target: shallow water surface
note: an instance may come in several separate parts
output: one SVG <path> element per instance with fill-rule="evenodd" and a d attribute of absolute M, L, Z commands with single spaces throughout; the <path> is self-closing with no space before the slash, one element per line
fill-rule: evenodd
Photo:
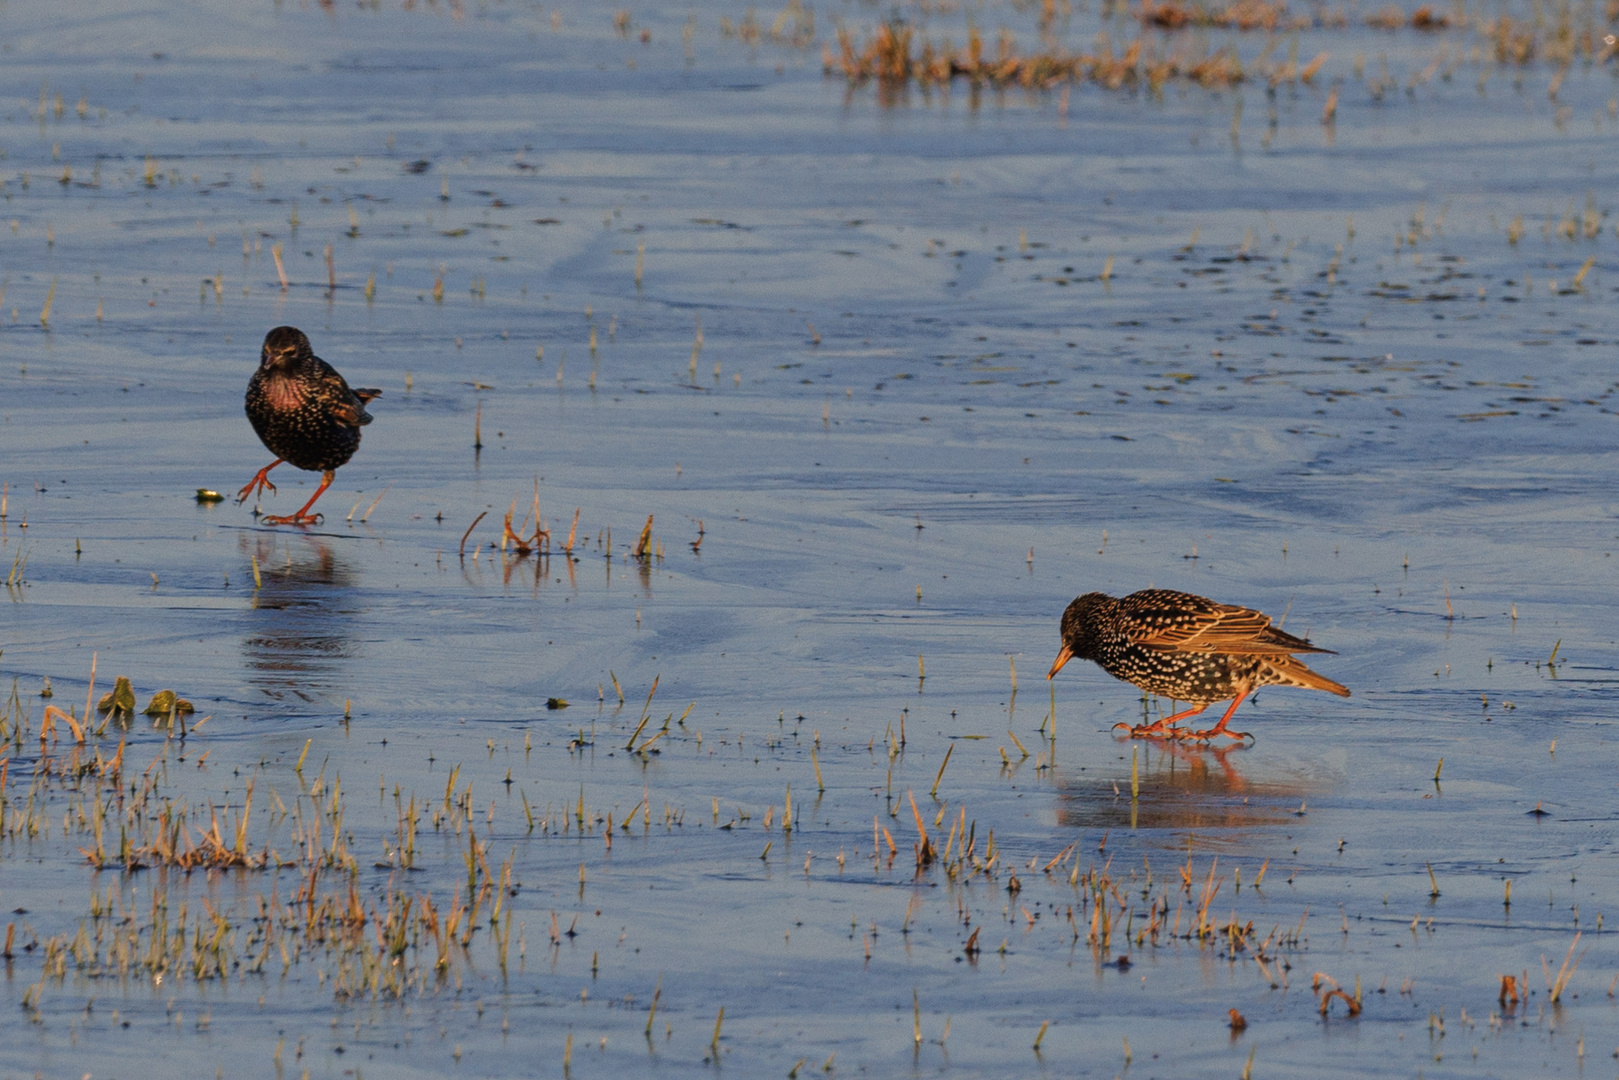
<path fill-rule="evenodd" d="M 4 285 L 0 300 L 0 657 L 8 763 L 0 773 L 0 903 L 11 912 L 0 1004 L 14 1016 L 4 1075 L 417 1075 L 1578 1076 L 1607 1070 L 1619 1038 L 1606 912 L 1615 893 L 1613 788 L 1614 372 L 1613 65 L 1557 42 L 1601 41 L 1601 12 L 1467 8 L 1444 33 L 1369 28 L 1370 9 L 1324 9 L 1292 32 L 1153 31 L 1122 7 L 902 5 L 896 13 L 930 40 L 1009 28 L 1025 48 L 1235 49 L 1251 76 L 1239 85 L 880 86 L 822 72 L 840 26 L 862 42 L 889 13 L 859 3 L 778 13 L 721 2 L 615 13 L 589 5 L 200 3 L 159 11 L 108 1 L 74 16 L 15 2 L 0 11 Z M 1068 599 L 1152 584 L 1257 607 L 1338 654 L 1311 661 L 1352 699 L 1274 688 L 1241 707 L 1239 746 L 1132 743 L 1111 729 L 1168 707 L 1080 662 L 1044 684 Z M 264 527 L 230 496 L 267 460 L 240 410 L 260 340 L 274 325 L 297 324 L 353 385 L 382 387 L 371 425 L 308 529 Z M 189 721 L 83 717 L 122 674 L 142 705 L 166 687 L 195 702 Z M 1506 15 L 1536 29 L 1542 52 L 1524 65 L 1493 60 Z M 316 480 L 283 466 L 261 511 L 290 513 Z M 501 527 L 532 535 L 537 507 L 551 554 L 518 553 Z M 1312 83 L 1274 65 L 1329 52 Z"/>

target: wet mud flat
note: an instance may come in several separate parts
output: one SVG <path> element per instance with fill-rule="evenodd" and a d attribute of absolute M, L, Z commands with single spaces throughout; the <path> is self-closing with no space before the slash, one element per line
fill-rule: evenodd
<path fill-rule="evenodd" d="M 1115 1076 L 1582 1075 L 1608 1068 L 1619 1038 L 1608 914 L 1612 870 L 1613 474 L 1613 80 L 1600 9 L 1447 8 L 1441 28 L 1367 8 L 1260 16 L 1210 9 L 1178 29 L 1131 10 L 987 5 L 973 14 L 992 60 L 1005 26 L 1007 78 L 846 78 L 839 30 L 861 56 L 888 16 L 870 8 L 609 10 L 505 5 L 281 6 L 155 14 L 104 4 L 65 29 L 43 6 L 5 9 L 0 328 L 0 677 L 0 868 L 8 1074 L 130 1076 L 131 1062 L 220 1075 L 1039 1074 Z M 1238 715 L 1253 745 L 1208 748 L 1123 741 L 1110 728 L 1169 707 L 1078 663 L 1045 686 L 1062 608 L 1075 593 L 1152 584 L 1261 608 L 1339 655 L 1318 662 L 1353 698 L 1268 689 Z M 259 528 L 248 506 L 196 502 L 198 487 L 231 494 L 267 460 L 240 411 L 263 332 L 293 323 L 354 383 L 385 390 L 315 529 Z M 909 56 L 966 49 L 966 13 L 914 7 Z M 1089 64 L 1044 87 L 1020 83 L 1028 58 L 1061 53 Z M 299 506 L 314 481 L 281 468 L 266 514 Z M 95 708 L 121 674 L 132 681 L 133 715 Z M 192 701 L 193 714 L 139 713 L 164 688 Z"/>

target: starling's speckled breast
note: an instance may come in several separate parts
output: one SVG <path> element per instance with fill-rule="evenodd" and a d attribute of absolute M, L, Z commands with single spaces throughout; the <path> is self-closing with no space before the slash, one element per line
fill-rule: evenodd
<path fill-rule="evenodd" d="M 348 462 L 361 442 L 361 428 L 372 420 L 363 403 L 376 395 L 375 391 L 351 389 L 341 374 L 313 354 L 306 337 L 295 328 L 283 327 L 271 332 L 265 343 L 266 360 L 252 376 L 246 395 L 246 413 L 256 433 L 271 452 L 300 469 L 321 472 L 334 470 Z"/>
<path fill-rule="evenodd" d="M 1262 684 L 1261 673 L 1262 661 L 1257 657 L 1210 653 L 1167 652 L 1140 647 L 1125 641 L 1110 641 L 1095 661 L 1110 674 L 1153 694 L 1173 700 L 1199 704 L 1226 700 Z"/>

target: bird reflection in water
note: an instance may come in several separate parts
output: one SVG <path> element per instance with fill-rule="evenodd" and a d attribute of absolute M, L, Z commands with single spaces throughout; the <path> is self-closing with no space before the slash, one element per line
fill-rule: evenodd
<path fill-rule="evenodd" d="M 358 577 L 352 565 L 338 554 L 332 542 L 318 535 L 278 536 L 243 532 L 240 544 L 243 554 L 257 559 L 260 577 L 243 642 L 250 683 L 270 697 L 279 700 L 291 696 L 314 702 L 314 694 L 336 683 L 336 674 L 357 655 L 357 640 L 352 630 L 356 617 Z"/>
<path fill-rule="evenodd" d="M 1279 826 L 1292 821 L 1325 784 L 1300 775 L 1245 775 L 1240 765 L 1248 748 L 1239 745 L 1220 747 L 1157 741 L 1140 749 L 1134 798 L 1128 767 L 1121 766 L 1122 776 L 1066 777 L 1059 795 L 1058 821 L 1065 826 L 1088 829 L 1144 829 L 1213 833 Z"/>

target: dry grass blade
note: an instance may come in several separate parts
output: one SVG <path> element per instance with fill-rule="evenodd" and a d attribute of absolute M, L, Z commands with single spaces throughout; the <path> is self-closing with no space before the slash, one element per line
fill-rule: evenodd
<path fill-rule="evenodd" d="M 947 749 L 933 785 L 930 791 L 930 796 L 936 797 L 939 786 L 954 749 L 954 742 Z"/>
<path fill-rule="evenodd" d="M 571 554 L 574 547 L 577 527 L 580 515 L 580 508 L 576 508 L 570 528 L 567 541 L 562 547 L 563 552 Z"/>
<path fill-rule="evenodd" d="M 1554 979 L 1551 974 L 1544 953 L 1541 957 L 1543 967 L 1546 977 L 1550 1002 L 1557 1003 L 1566 989 L 1569 981 L 1577 970 L 1586 952 L 1582 952 L 1577 959 L 1574 954 L 1583 932 L 1576 933 L 1558 973 Z"/>
<path fill-rule="evenodd" d="M 1323 995 L 1320 1002 L 1320 1013 L 1324 1016 L 1328 1015 L 1329 1005 L 1334 998 L 1344 1001 L 1347 1008 L 1347 1016 L 1352 1017 L 1358 1016 L 1361 1011 L 1361 1005 L 1357 1002 L 1348 993 L 1341 989 L 1332 989 Z"/>
<path fill-rule="evenodd" d="M 363 525 L 391 488 L 392 484 L 388 484 L 383 490 L 368 507 L 360 519 Z"/>
<path fill-rule="evenodd" d="M 934 861 L 937 856 L 912 792 L 906 791 L 908 796 L 915 820 L 919 835 L 919 841 L 917 849 L 917 865 L 919 870 Z"/>
<path fill-rule="evenodd" d="M 632 553 L 634 558 L 641 559 L 646 557 L 649 552 L 654 516 L 650 514 L 641 531 L 637 542 Z"/>
<path fill-rule="evenodd" d="M 1574 289 L 1579 290 L 1583 288 L 1583 282 L 1587 275 L 1594 265 L 1596 260 L 1596 256 L 1591 256 L 1586 259 L 1573 279 L 1571 284 Z"/>
<path fill-rule="evenodd" d="M 655 676 L 643 709 L 643 714 L 636 728 L 625 746 L 626 750 L 633 749 L 635 740 L 650 721 L 650 703 L 657 690 L 661 675 Z M 616 689 L 619 684 L 614 676 L 613 680 Z M 620 690 L 620 699 L 622 702 L 622 691 Z"/>
<path fill-rule="evenodd" d="M 41 728 L 41 742 L 44 743 L 47 737 L 54 729 L 54 722 L 59 720 L 67 724 L 74 736 L 75 743 L 83 745 L 85 741 L 84 728 L 71 713 L 53 705 L 47 705 Z"/>
<path fill-rule="evenodd" d="M 459 550 L 459 554 L 464 557 L 466 543 L 472 532 L 481 521 L 487 514 L 487 510 L 478 515 L 469 526 L 461 539 Z"/>

